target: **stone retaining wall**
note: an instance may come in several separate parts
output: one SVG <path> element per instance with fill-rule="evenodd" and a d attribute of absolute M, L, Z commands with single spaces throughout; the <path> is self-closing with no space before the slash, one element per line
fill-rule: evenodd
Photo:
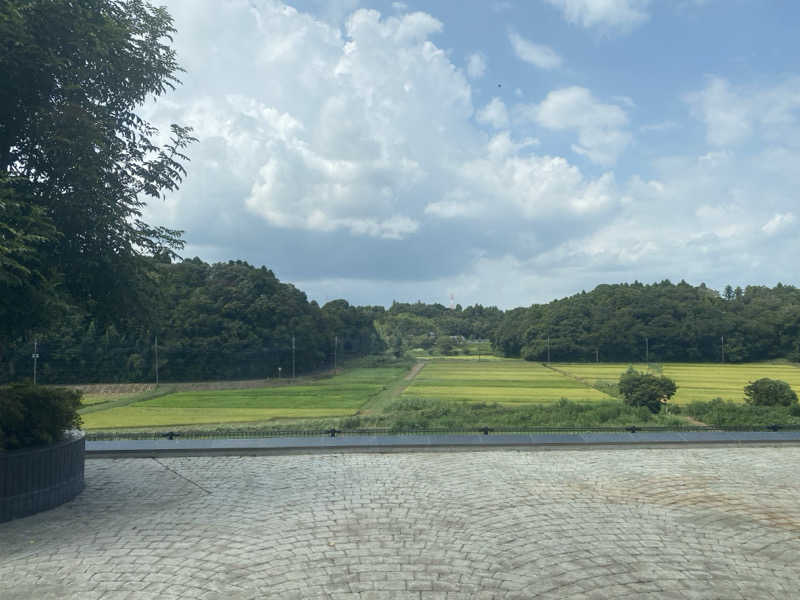
<path fill-rule="evenodd" d="M 0 523 L 29 515 L 58 506 L 72 499 L 84 489 L 85 438 L 81 435 L 72 435 L 66 440 L 51 446 L 7 452 L 0 452 Z"/>

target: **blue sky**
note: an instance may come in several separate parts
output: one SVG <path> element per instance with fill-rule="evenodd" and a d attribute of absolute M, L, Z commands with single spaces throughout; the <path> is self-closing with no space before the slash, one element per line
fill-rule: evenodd
<path fill-rule="evenodd" d="M 148 208 L 148 217 L 158 223 L 186 230 L 187 254 L 211 261 L 241 258 L 270 268 L 320 302 L 342 297 L 359 304 L 390 304 L 392 300 L 473 303 L 509 307 L 547 301 L 607 282 L 681 280 L 712 286 L 793 283 L 800 241 L 797 235 L 800 144 L 799 4 L 787 1 L 727 0 L 531 0 L 524 2 L 412 2 L 232 0 L 168 0 L 178 33 L 174 42 L 185 70 L 182 87 L 144 109 L 163 130 L 170 121 L 191 125 L 200 141 L 192 148 L 189 175 L 180 190 Z"/>

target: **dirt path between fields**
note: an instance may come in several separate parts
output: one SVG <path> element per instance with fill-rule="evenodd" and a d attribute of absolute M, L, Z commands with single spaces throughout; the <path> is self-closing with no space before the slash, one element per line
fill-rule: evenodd
<path fill-rule="evenodd" d="M 373 414 L 380 411 L 388 404 L 396 399 L 403 393 L 424 367 L 426 363 L 422 362 L 417 362 L 403 378 L 397 380 L 366 403 L 357 414 Z"/>
<path fill-rule="evenodd" d="M 412 368 L 403 380 L 411 382 L 427 364 L 423 362 L 417 362 Z"/>

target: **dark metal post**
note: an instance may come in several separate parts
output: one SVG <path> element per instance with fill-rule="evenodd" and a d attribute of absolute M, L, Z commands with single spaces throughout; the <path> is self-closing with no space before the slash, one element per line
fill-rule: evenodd
<path fill-rule="evenodd" d="M 38 342 L 36 339 L 34 342 L 34 351 L 32 355 L 33 361 L 33 384 L 36 385 L 37 381 L 37 362 L 39 357 L 38 348 Z"/>
<path fill-rule="evenodd" d="M 158 387 L 159 383 L 159 376 L 158 353 L 158 347 L 157 336 L 155 336 L 155 373 L 156 387 Z"/>

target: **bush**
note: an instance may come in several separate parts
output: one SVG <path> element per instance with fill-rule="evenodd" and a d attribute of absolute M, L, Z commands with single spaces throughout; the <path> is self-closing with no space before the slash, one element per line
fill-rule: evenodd
<path fill-rule="evenodd" d="M 768 378 L 762 378 L 752 382 L 744 387 L 745 402 L 752 405 L 759 406 L 788 406 L 798 403 L 798 398 L 787 382 Z"/>
<path fill-rule="evenodd" d="M 761 406 L 725 401 L 720 398 L 716 398 L 709 402 L 692 402 L 684 407 L 684 413 L 712 426 L 741 427 L 762 427 L 775 424 L 784 425 L 800 425 L 800 405 L 794 403 L 789 407 L 777 405 L 771 406 Z"/>
<path fill-rule="evenodd" d="M 66 430 L 77 428 L 82 424 L 77 411 L 80 406 L 81 392 L 62 388 L 48 388 L 26 384 L 14 384 L 0 389 L 0 450 L 11 450 L 54 443 L 62 439 Z"/>
<path fill-rule="evenodd" d="M 626 404 L 633 406 L 647 407 L 653 413 L 659 413 L 662 404 L 667 402 L 676 392 L 677 387 L 674 381 L 664 376 L 658 377 L 654 375 L 639 372 L 630 367 L 620 378 L 618 386 Z"/>

